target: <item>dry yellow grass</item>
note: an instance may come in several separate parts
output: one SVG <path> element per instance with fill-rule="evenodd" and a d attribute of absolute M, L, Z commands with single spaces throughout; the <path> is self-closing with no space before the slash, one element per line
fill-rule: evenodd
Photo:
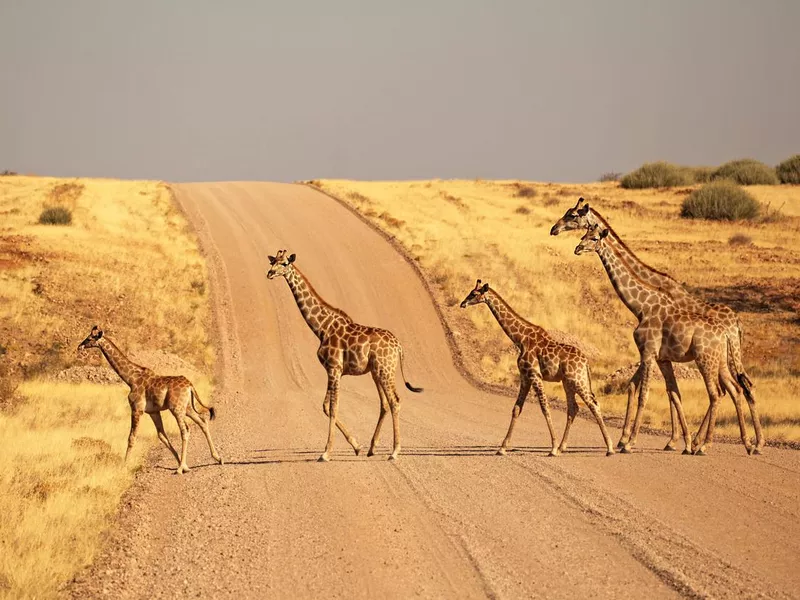
<path fill-rule="evenodd" d="M 75 365 L 105 365 L 100 352 L 88 352 L 79 357 L 75 349 L 96 322 L 127 352 L 158 350 L 178 355 L 208 373 L 212 358 L 207 336 L 209 309 L 206 291 L 206 268 L 194 238 L 172 200 L 170 190 L 159 182 L 21 177 L 0 177 L 0 438 L 3 442 L 0 470 L 0 598 L 54 597 L 59 586 L 93 557 L 101 533 L 115 513 L 120 498 L 154 437 L 154 427 L 143 424 L 133 461 L 126 467 L 122 464 L 130 421 L 126 387 L 59 383 L 48 380 L 58 370 Z M 38 225 L 39 213 L 48 206 L 63 206 L 73 212 L 71 226 Z M 210 395 L 209 379 L 193 378 L 201 394 Z M 165 418 L 170 435 L 176 436 L 176 426 Z"/>
<path fill-rule="evenodd" d="M 778 222 L 756 224 L 694 221 L 679 218 L 680 203 L 690 190 L 622 190 L 615 182 L 579 185 L 504 181 L 468 181 L 366 182 L 324 180 L 311 183 L 347 202 L 383 230 L 395 237 L 417 260 L 430 282 L 468 369 L 482 380 L 509 386 L 516 385 L 516 352 L 488 311 L 482 306 L 462 310 L 457 306 L 478 278 L 488 281 L 520 314 L 543 327 L 576 335 L 591 353 L 595 383 L 617 368 L 635 363 L 639 358 L 631 335 L 636 320 L 618 299 L 596 255 L 576 256 L 572 253 L 580 238 L 577 233 L 549 236 L 550 227 L 579 196 L 585 196 L 606 218 L 643 261 L 674 276 L 707 300 L 727 303 L 740 313 L 745 329 L 745 359 L 749 372 L 756 377 L 767 434 L 771 440 L 800 441 L 800 411 L 792 393 L 800 381 L 800 188 L 796 186 L 755 186 L 747 188 L 760 201 L 781 209 L 786 218 Z M 648 408 L 652 424 L 668 422 L 670 416 L 661 383 L 656 382 Z M 696 381 L 684 381 L 681 386 L 693 417 L 703 412 L 708 400 Z M 722 434 L 736 435 L 731 404 L 726 399 L 720 420 Z M 618 397 L 603 398 L 607 413 L 623 414 Z M 728 239 L 740 232 L 752 238 L 752 245 L 729 245 Z M 551 392 L 560 397 L 563 392 L 554 385 Z"/>

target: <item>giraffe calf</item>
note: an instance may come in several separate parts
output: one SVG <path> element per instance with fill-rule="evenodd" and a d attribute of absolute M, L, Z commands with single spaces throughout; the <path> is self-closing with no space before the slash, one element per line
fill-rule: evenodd
<path fill-rule="evenodd" d="M 126 357 L 111 340 L 104 336 L 102 331 L 95 325 L 88 337 L 78 345 L 78 351 L 90 348 L 99 348 L 110 364 L 120 377 L 130 388 L 128 399 L 131 409 L 131 426 L 125 458 L 126 462 L 136 440 L 140 418 L 143 413 L 149 414 L 156 428 L 159 440 L 168 448 L 178 462 L 177 475 L 189 471 L 186 460 L 189 437 L 189 429 L 186 417 L 196 423 L 206 437 L 212 456 L 220 465 L 224 462 L 216 450 L 210 434 L 208 421 L 215 418 L 215 410 L 202 402 L 191 382 L 185 376 L 159 376 L 149 369 L 135 364 Z M 175 418 L 179 426 L 181 438 L 181 451 L 179 455 L 165 433 L 160 413 L 165 410 L 169 410 Z"/>
<path fill-rule="evenodd" d="M 556 456 L 566 450 L 571 426 L 579 409 L 576 399 L 576 394 L 586 403 L 599 425 L 609 456 L 614 454 L 613 446 L 602 417 L 599 405 L 592 391 L 588 361 L 585 355 L 576 347 L 554 341 L 543 328 L 530 323 L 515 313 L 499 294 L 490 288 L 489 283 L 481 285 L 481 280 L 477 280 L 476 286 L 461 303 L 461 308 L 485 302 L 506 334 L 521 352 L 517 362 L 520 374 L 520 388 L 507 433 L 497 453 L 505 456 L 517 418 L 521 413 L 531 387 L 533 387 L 548 427 L 551 439 L 551 456 Z M 556 439 L 547 398 L 544 392 L 542 380 L 552 382 L 562 382 L 566 395 L 568 411 L 566 425 L 560 444 L 556 446 Z M 541 372 L 541 377 L 535 368 L 537 363 Z"/>

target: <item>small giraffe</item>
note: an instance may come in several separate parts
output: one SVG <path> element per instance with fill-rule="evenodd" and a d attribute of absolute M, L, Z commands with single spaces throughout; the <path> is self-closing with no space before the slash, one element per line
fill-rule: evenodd
<path fill-rule="evenodd" d="M 391 411 L 393 426 L 393 450 L 388 460 L 397 460 L 401 449 L 399 422 L 400 398 L 396 390 L 395 379 L 398 361 L 406 388 L 415 393 L 421 393 L 424 389 L 414 387 L 407 382 L 403 373 L 403 350 L 397 338 L 387 330 L 357 324 L 343 311 L 328 304 L 320 297 L 295 265 L 296 254 L 289 255 L 282 249 L 274 256 L 268 256 L 271 267 L 267 273 L 267 278 L 284 277 L 307 324 L 320 341 L 317 357 L 328 373 L 328 383 L 322 411 L 329 419 L 328 437 L 325 449 L 318 461 L 328 462 L 333 447 L 334 427 L 338 428 L 353 448 L 357 456 L 362 448 L 349 433 L 343 422 L 338 419 L 338 405 L 340 380 L 343 375 L 358 375 L 371 374 L 377 388 L 381 404 L 379 416 L 367 456 L 374 455 L 381 427 L 387 411 Z"/>
<path fill-rule="evenodd" d="M 517 362 L 520 374 L 520 388 L 517 400 L 512 411 L 511 421 L 506 435 L 497 454 L 505 456 L 517 418 L 521 413 L 532 385 L 548 427 L 551 439 L 551 456 L 556 456 L 566 450 L 570 428 L 579 409 L 575 398 L 576 394 L 586 403 L 599 425 L 607 450 L 607 457 L 614 454 L 613 446 L 602 417 L 600 408 L 592 391 L 587 357 L 576 347 L 554 341 L 544 329 L 521 318 L 488 283 L 484 284 L 478 279 L 475 287 L 461 303 L 461 308 L 485 302 L 506 334 L 517 347 L 520 353 Z M 562 439 L 558 447 L 547 400 L 542 383 L 543 379 L 550 382 L 562 382 L 566 395 L 568 410 L 566 424 Z M 541 376 L 534 370 L 537 363 L 541 372 Z"/>
<path fill-rule="evenodd" d="M 649 382 L 654 360 L 661 367 L 663 363 L 695 361 L 706 385 L 710 403 L 707 430 L 699 435 L 694 449 L 679 397 L 671 394 L 670 399 L 677 413 L 685 441 L 684 454 L 704 455 L 712 443 L 718 402 L 723 389 L 734 395 L 735 383 L 727 364 L 727 353 L 731 350 L 724 325 L 712 317 L 680 307 L 667 292 L 648 285 L 636 277 L 610 240 L 612 235 L 610 229 L 600 225 L 594 225 L 589 228 L 574 251 L 577 255 L 592 251 L 598 254 L 615 290 L 622 301 L 640 321 L 634 332 L 634 339 L 640 354 L 640 368 L 642 372 L 637 408 L 632 432 L 621 452 L 628 453 L 638 435 L 649 391 Z M 626 432 L 631 424 L 625 423 Z"/>
<path fill-rule="evenodd" d="M 131 425 L 125 460 L 129 457 L 136 438 L 140 418 L 143 413 L 149 414 L 156 428 L 159 440 L 167 447 L 179 463 L 176 473 L 181 474 L 189 471 L 186 460 L 189 437 L 189 429 L 185 417 L 188 417 L 197 424 L 206 437 L 212 456 L 219 464 L 223 464 L 223 460 L 217 452 L 210 434 L 207 414 L 212 421 L 215 417 L 215 408 L 204 405 L 192 384 L 185 376 L 158 376 L 149 369 L 135 364 L 126 357 L 109 338 L 104 336 L 102 330 L 94 325 L 89 336 L 77 346 L 79 351 L 90 348 L 99 348 L 111 366 L 130 389 L 128 399 L 131 409 Z M 180 457 L 166 435 L 160 413 L 165 410 L 169 410 L 177 421 L 181 436 L 181 451 Z M 195 401 L 200 405 L 201 410 L 196 406 Z"/>
<path fill-rule="evenodd" d="M 584 230 L 593 225 L 599 225 L 610 230 L 608 242 L 614 245 L 621 258 L 638 278 L 648 285 L 666 291 L 675 301 L 677 306 L 713 317 L 725 326 L 731 351 L 728 357 L 731 373 L 738 373 L 735 384 L 737 395 L 732 397 L 739 422 L 741 436 L 748 453 L 759 453 L 764 441 L 753 390 L 754 384 L 743 368 L 737 368 L 735 354 L 741 358 L 743 333 L 738 315 L 727 305 L 708 303 L 692 295 L 672 277 L 651 267 L 640 260 L 616 234 L 602 215 L 581 197 L 574 207 L 569 208 L 561 219 L 554 224 L 550 231 L 551 235 L 557 235 L 563 231 Z M 741 408 L 740 392 L 744 392 L 753 421 L 757 439 L 755 448 L 751 446 Z M 668 396 L 675 394 L 681 400 L 671 363 L 660 365 L 666 379 Z M 629 385 L 627 422 L 631 412 L 641 376 L 641 366 Z M 664 450 L 674 450 L 678 437 L 677 413 L 671 402 L 672 435 Z M 698 440 L 704 435 L 709 415 L 707 411 L 697 435 Z M 624 446 L 624 437 L 619 443 Z"/>

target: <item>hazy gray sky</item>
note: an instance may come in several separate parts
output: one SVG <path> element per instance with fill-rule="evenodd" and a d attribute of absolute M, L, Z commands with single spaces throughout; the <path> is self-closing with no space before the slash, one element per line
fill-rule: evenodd
<path fill-rule="evenodd" d="M 626 171 L 645 161 L 661 159 L 694 164 L 711 164 L 751 155 L 772 164 L 800 151 L 800 0 L 732 0 L 390 1 L 128 1 L 0 0 L 0 55 L 3 67 L 0 100 L 0 168 L 40 174 L 208 181 L 242 179 L 287 181 L 321 177 L 370 179 L 463 178 L 512 178 L 589 182 L 608 170 Z"/>

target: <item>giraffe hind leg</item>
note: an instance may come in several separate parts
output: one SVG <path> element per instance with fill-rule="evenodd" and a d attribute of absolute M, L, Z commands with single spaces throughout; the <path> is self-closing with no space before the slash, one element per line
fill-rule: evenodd
<path fill-rule="evenodd" d="M 380 412 L 374 433 L 370 445 L 367 456 L 374 456 L 382 425 L 386 415 L 389 410 L 389 404 L 380 382 L 376 377 L 374 377 L 380 401 Z"/>
<path fill-rule="evenodd" d="M 211 437 L 209 425 L 207 421 L 205 420 L 204 415 L 197 415 L 191 410 L 186 412 L 190 419 L 196 423 L 203 433 L 207 441 L 213 459 L 219 464 L 223 464 L 223 460 L 217 451 Z"/>
<path fill-rule="evenodd" d="M 180 465 L 180 458 L 177 451 L 174 448 L 165 432 L 162 419 L 160 413 L 150 413 L 150 416 L 154 424 L 157 431 L 158 438 L 169 450 L 176 460 Z"/>

